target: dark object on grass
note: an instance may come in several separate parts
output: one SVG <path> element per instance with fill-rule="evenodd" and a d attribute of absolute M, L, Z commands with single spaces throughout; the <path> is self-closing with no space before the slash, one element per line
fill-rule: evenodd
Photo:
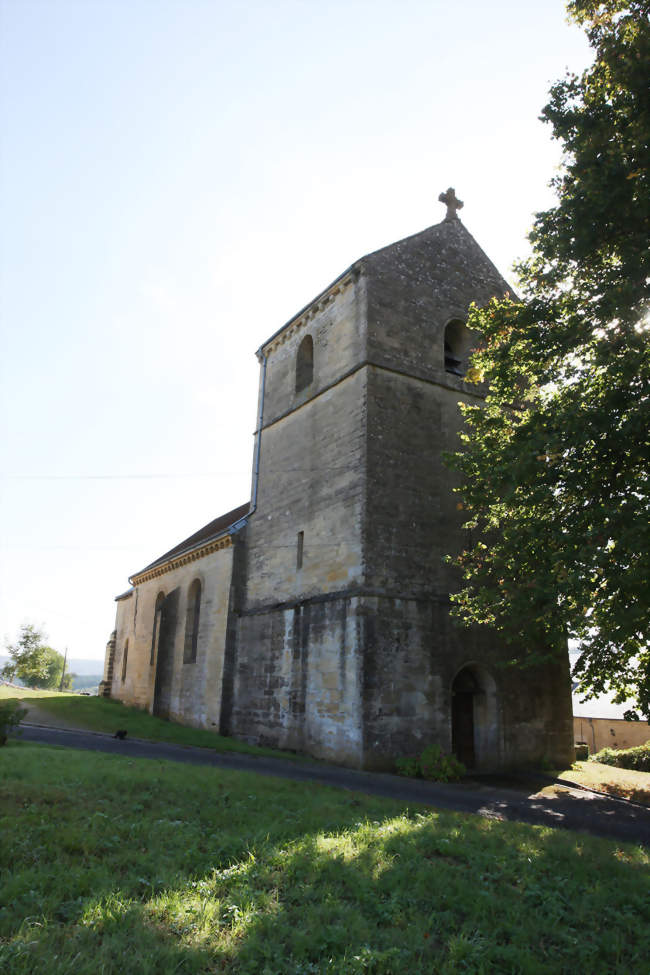
<path fill-rule="evenodd" d="M 122 740 L 126 739 L 127 735 L 127 730 L 123 729 L 118 729 L 115 733 L 113 737 L 117 739 Z"/>

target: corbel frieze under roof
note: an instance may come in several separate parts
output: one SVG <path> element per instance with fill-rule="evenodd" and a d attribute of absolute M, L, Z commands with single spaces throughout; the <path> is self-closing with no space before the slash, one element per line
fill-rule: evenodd
<path fill-rule="evenodd" d="M 201 558 L 212 553 L 232 546 L 232 535 L 227 535 L 204 544 L 188 552 L 179 555 L 162 564 L 132 576 L 129 580 L 133 586 L 141 584 Z"/>
<path fill-rule="evenodd" d="M 267 357 L 301 331 L 320 313 L 330 304 L 335 301 L 336 297 L 352 284 L 357 281 L 362 271 L 361 264 L 357 263 L 346 272 L 301 312 L 292 319 L 260 347 L 257 354 L 258 358 Z"/>

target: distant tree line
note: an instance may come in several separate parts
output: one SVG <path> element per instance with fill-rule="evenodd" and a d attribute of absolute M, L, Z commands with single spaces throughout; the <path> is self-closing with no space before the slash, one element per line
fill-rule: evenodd
<path fill-rule="evenodd" d="M 40 629 L 31 624 L 23 624 L 20 628 L 19 635 L 15 642 L 6 644 L 6 649 L 11 660 L 5 664 L 0 672 L 3 678 L 10 681 L 17 680 L 27 687 L 45 689 L 71 689 L 73 674 L 64 673 L 65 657 L 46 643 L 46 636 Z"/>

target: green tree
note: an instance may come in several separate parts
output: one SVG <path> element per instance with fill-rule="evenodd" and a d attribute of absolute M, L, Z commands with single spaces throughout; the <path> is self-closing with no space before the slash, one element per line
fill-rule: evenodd
<path fill-rule="evenodd" d="M 46 636 L 36 627 L 31 624 L 22 624 L 18 638 L 14 643 L 5 646 L 12 661 L 3 667 L 2 672 L 7 679 L 19 678 L 27 687 L 53 689 L 58 687 L 63 671 L 64 657 L 45 643 Z"/>
<path fill-rule="evenodd" d="M 463 573 L 463 589 L 454 596 L 456 614 L 466 621 L 496 627 L 511 645 L 514 663 L 540 662 L 549 654 L 566 652 L 566 637 L 579 641 L 581 653 L 573 673 L 589 696 L 613 689 L 618 699 L 635 698 L 644 714 L 650 716 L 650 352 L 650 4 L 641 0 L 573 0 L 568 13 L 584 28 L 595 54 L 594 63 L 580 76 L 570 74 L 552 88 L 542 116 L 564 148 L 564 166 L 554 181 L 557 205 L 537 215 L 531 235 L 532 257 L 517 267 L 523 300 L 496 301 L 470 315 L 469 325 L 483 337 L 468 375 L 471 380 L 490 384 L 485 408 L 462 407 L 467 424 L 462 449 L 450 461 L 462 474 L 462 494 L 471 542 L 456 561 Z"/>

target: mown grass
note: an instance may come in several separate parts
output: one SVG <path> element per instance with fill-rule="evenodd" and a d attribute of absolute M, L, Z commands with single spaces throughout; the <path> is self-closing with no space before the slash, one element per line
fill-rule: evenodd
<path fill-rule="evenodd" d="M 294 753 L 250 745 L 205 729 L 191 728 L 153 716 L 143 710 L 127 706 L 120 701 L 100 697 L 0 686 L 0 699 L 15 699 L 33 703 L 39 709 L 68 724 L 72 727 L 113 734 L 118 729 L 125 729 L 130 737 L 212 749 L 218 751 L 227 751 L 284 758 L 294 761 L 307 761 L 307 757 Z"/>
<path fill-rule="evenodd" d="M 405 807 L 397 802 L 245 774 L 12 742 L 0 752 L 0 827 L 2 831 L 2 892 L 0 898 L 0 969 L 9 974 L 154 975 L 225 972 L 250 975 L 437 973 L 626 973 L 646 971 L 650 950 L 650 876 L 648 854 L 639 848 L 554 830 Z"/>
<path fill-rule="evenodd" d="M 574 782 L 578 784 L 622 798 L 631 799 L 642 804 L 650 806 L 650 772 L 630 770 L 605 765 L 591 760 L 575 763 L 572 769 L 560 773 L 561 778 Z"/>

